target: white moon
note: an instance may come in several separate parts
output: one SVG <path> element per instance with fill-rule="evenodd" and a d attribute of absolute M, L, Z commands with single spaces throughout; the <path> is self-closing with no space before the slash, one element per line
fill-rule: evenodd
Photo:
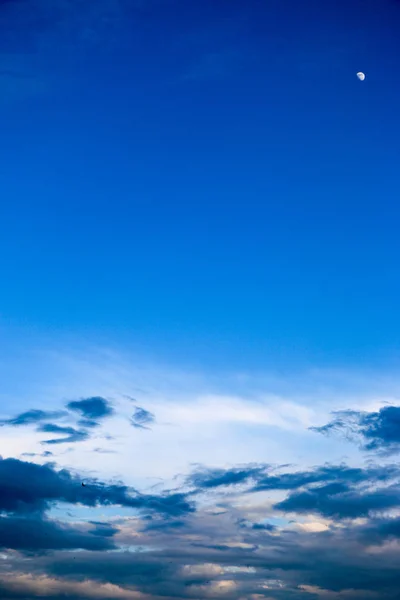
<path fill-rule="evenodd" d="M 365 74 L 362 72 L 358 72 L 357 75 L 358 79 L 362 81 L 366 80 L 365 79 Z"/>

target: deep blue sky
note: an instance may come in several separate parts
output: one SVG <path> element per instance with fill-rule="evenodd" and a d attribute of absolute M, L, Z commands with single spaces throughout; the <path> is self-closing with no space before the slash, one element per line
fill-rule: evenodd
<path fill-rule="evenodd" d="M 69 12 L 43 0 L 29 4 L 11 1 L 0 5 L 1 173 L 0 265 L 1 273 L 0 307 L 2 323 L 56 335 L 69 333 L 114 344 L 139 345 L 153 352 L 195 362 L 258 366 L 265 364 L 369 364 L 393 356 L 400 333 L 399 304 L 399 97 L 400 5 L 392 0 L 281 1 L 149 1 L 134 9 L 131 2 L 99 2 L 96 9 L 78 10 L 76 1 Z M 360 69 L 368 75 L 362 84 L 355 76 Z"/>

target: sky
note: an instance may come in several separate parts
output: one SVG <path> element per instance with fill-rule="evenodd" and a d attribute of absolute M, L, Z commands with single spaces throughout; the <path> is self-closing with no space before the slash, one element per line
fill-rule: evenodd
<path fill-rule="evenodd" d="M 400 551 L 400 502 L 399 251 L 398 154 L 400 81 L 398 75 L 400 2 L 389 0 L 0 0 L 0 597 L 9 600 L 397 600 Z"/>

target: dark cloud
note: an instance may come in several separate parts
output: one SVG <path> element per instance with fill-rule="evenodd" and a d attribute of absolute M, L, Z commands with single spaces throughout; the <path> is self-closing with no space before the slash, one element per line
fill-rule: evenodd
<path fill-rule="evenodd" d="M 249 465 L 225 470 L 199 469 L 188 479 L 195 488 L 195 494 L 167 493 L 157 496 L 139 493 L 121 484 L 106 484 L 90 479 L 83 488 L 80 479 L 66 470 L 57 471 L 53 465 L 42 466 L 11 459 L 0 460 L 0 545 L 8 552 L 7 548 L 31 553 L 28 560 L 12 555 L 0 564 L 0 595 L 5 598 L 14 598 L 10 581 L 2 582 L 2 573 L 25 572 L 39 580 L 44 575 L 55 581 L 75 583 L 82 581 L 119 586 L 126 590 L 135 590 L 154 598 L 204 599 L 219 595 L 217 586 L 227 580 L 231 582 L 224 590 L 224 598 L 231 600 L 256 597 L 277 600 L 315 600 L 339 591 L 341 600 L 364 598 L 380 600 L 398 600 L 398 566 L 400 558 L 398 545 L 385 543 L 391 540 L 400 541 L 400 518 L 387 516 L 389 511 L 400 507 L 400 469 L 395 465 L 369 465 L 364 469 L 332 464 L 296 472 L 270 474 L 270 467 Z M 81 505 L 89 509 L 98 505 L 131 507 L 140 510 L 133 518 L 119 518 L 111 523 L 89 517 L 86 523 L 69 525 L 51 521 L 44 512 L 58 502 Z M 241 499 L 242 487 L 229 489 L 229 495 L 238 502 L 224 502 L 224 512 L 208 513 L 208 502 L 219 489 L 226 499 L 224 487 L 232 484 L 247 485 L 246 492 L 253 494 L 273 488 L 288 496 L 272 508 L 256 499 L 253 508 Z M 322 532 L 307 532 L 272 517 L 273 511 L 298 512 L 305 515 L 320 514 L 333 520 L 332 528 Z M 212 490 L 203 509 L 203 495 L 196 512 L 189 498 Z M 54 593 L 53 600 L 70 597 L 61 589 Z M 36 599 L 38 587 L 22 600 Z M 84 598 L 78 592 L 73 600 Z M 380 551 L 370 552 L 374 545 Z M 355 519 L 364 516 L 364 523 Z"/>
<path fill-rule="evenodd" d="M 343 483 L 335 483 L 294 493 L 283 501 L 275 504 L 274 508 L 283 511 L 304 514 L 318 513 L 325 517 L 331 517 L 339 519 L 348 518 L 354 519 L 368 516 L 372 513 L 386 511 L 400 506 L 400 486 L 395 485 L 371 491 L 362 491 L 352 490 L 350 485 Z"/>
<path fill-rule="evenodd" d="M 115 535 L 119 530 L 115 527 L 108 523 L 93 521 L 89 521 L 90 524 L 94 526 L 94 530 L 91 531 L 92 534 L 95 535 L 103 537 L 111 537 Z"/>
<path fill-rule="evenodd" d="M 314 431 L 324 434 L 341 433 L 348 439 L 352 441 L 358 441 L 363 449 L 367 451 L 376 451 L 384 453 L 400 452 L 400 406 L 385 406 L 377 412 L 365 412 L 349 410 L 347 411 L 340 411 L 333 413 L 334 419 L 325 426 L 310 428 Z"/>
<path fill-rule="evenodd" d="M 256 597 L 278 600 L 316 600 L 329 592 L 340 592 L 340 599 L 367 598 L 381 600 L 398 600 L 398 550 L 382 547 L 380 553 L 369 553 L 371 539 L 364 528 L 349 526 L 322 533 L 292 532 L 274 532 L 274 536 L 265 536 L 265 532 L 255 527 L 246 528 L 242 536 L 237 539 L 234 524 L 228 532 L 221 521 L 215 530 L 214 543 L 208 543 L 204 533 L 204 515 L 197 514 L 189 530 L 181 520 L 171 527 L 152 531 L 151 544 L 144 531 L 142 538 L 134 535 L 131 544 L 142 544 L 140 551 L 104 552 L 83 551 L 75 554 L 60 551 L 36 558 L 28 563 L 15 562 L 15 570 L 26 568 L 30 574 L 39 578 L 43 575 L 68 582 L 92 581 L 98 584 L 111 584 L 137 590 L 154 598 L 205 599 L 219 595 L 215 586 L 227 579 L 235 584 L 224 590 L 224 598 L 231 600 Z M 108 530 L 108 523 L 93 522 L 95 528 Z M 315 595 L 307 586 L 321 588 L 321 594 Z M 220 570 L 213 570 L 212 565 L 218 565 Z M 66 597 L 60 593 L 56 598 Z M 225 517 L 216 515 L 217 520 Z M 146 551 L 146 544 L 152 547 Z M 192 541 L 194 535 L 198 541 Z"/>
<path fill-rule="evenodd" d="M 282 490 L 292 490 L 313 484 L 333 482 L 350 482 L 352 485 L 361 483 L 372 479 L 384 481 L 389 479 L 397 473 L 397 468 L 392 466 L 388 466 L 376 468 L 371 467 L 370 469 L 352 468 L 345 465 L 326 465 L 305 471 L 301 471 L 274 475 L 269 475 L 259 478 L 257 483 L 254 487 L 252 491 Z"/>
<path fill-rule="evenodd" d="M 72 401 L 67 404 L 67 408 L 72 411 L 77 412 L 83 417 L 85 423 L 90 423 L 86 426 L 92 427 L 98 424 L 98 421 L 112 415 L 114 411 L 109 402 L 105 399 L 101 397 L 93 397 L 89 398 L 76 401 Z"/>
<path fill-rule="evenodd" d="M 201 469 L 191 475 L 187 480 L 188 484 L 193 485 L 197 488 L 205 490 L 215 488 L 246 483 L 255 479 L 259 479 L 262 474 L 265 473 L 266 467 L 262 467 L 258 466 L 254 467 L 250 466 L 245 468 L 219 469 Z"/>
<path fill-rule="evenodd" d="M 370 519 L 366 525 L 360 527 L 358 532 L 362 541 L 367 544 L 381 545 L 390 540 L 400 540 L 400 517 Z"/>
<path fill-rule="evenodd" d="M 152 424 L 155 420 L 155 416 L 150 412 L 140 407 L 136 407 L 131 419 L 131 423 L 133 427 L 138 428 L 145 429 L 149 429 L 148 425 Z"/>
<path fill-rule="evenodd" d="M 149 552 L 128 552 L 101 554 L 95 556 L 91 553 L 85 552 L 77 553 L 76 559 L 72 561 L 69 553 L 59 553 L 53 558 L 42 561 L 48 573 L 53 576 L 79 580 L 91 579 L 100 583 L 110 582 L 115 585 L 136 585 L 142 590 L 146 589 L 155 592 L 159 589 L 161 592 L 164 581 L 165 593 L 161 595 L 168 598 L 168 591 L 171 579 L 177 574 L 177 569 L 173 563 L 169 561 L 170 557 L 167 552 L 164 558 L 156 550 L 153 557 Z"/>
<path fill-rule="evenodd" d="M 88 506 L 106 505 L 118 505 L 141 510 L 153 511 L 168 515 L 175 516 L 194 512 L 194 507 L 184 494 L 165 494 L 160 496 L 141 494 L 122 485 L 112 484 L 108 485 L 95 481 L 86 482 L 83 488 L 81 478 L 73 476 L 66 470 L 56 471 L 52 465 L 39 465 L 14 459 L 2 459 L 0 463 L 0 511 L 23 513 L 37 511 L 42 512 L 49 508 L 52 503 L 63 502 Z"/>
<path fill-rule="evenodd" d="M 86 431 L 82 430 L 78 430 L 72 427 L 60 426 L 53 424 L 44 424 L 38 427 L 38 432 L 59 434 L 65 437 L 49 439 L 51 440 L 45 440 L 40 443 L 45 444 L 51 444 L 51 445 L 67 443 L 72 443 L 84 441 L 88 439 L 89 435 Z"/>
<path fill-rule="evenodd" d="M 148 495 L 141 495 L 133 499 L 134 507 L 147 509 L 174 517 L 177 517 L 195 512 L 195 507 L 192 501 L 188 500 L 187 494 L 181 493 L 167 494 L 158 496 Z"/>
<path fill-rule="evenodd" d="M 83 549 L 97 551 L 111 550 L 116 547 L 109 538 L 118 530 L 108 530 L 97 528 L 93 533 L 80 531 L 71 527 L 38 517 L 34 518 L 30 517 L 26 518 L 9 516 L 0 518 L 0 547 L 24 551 L 38 551 L 68 549 Z"/>
<path fill-rule="evenodd" d="M 399 475 L 399 468 L 395 465 L 371 466 L 364 469 L 342 465 L 326 465 L 305 471 L 282 473 L 271 475 L 266 472 L 271 468 L 267 465 L 242 467 L 229 469 L 205 469 L 197 470 L 186 479 L 186 483 L 195 487 L 197 492 L 207 491 L 218 487 L 246 484 L 250 492 L 275 491 L 284 491 L 295 490 L 319 484 L 332 485 L 336 484 L 337 488 L 325 488 L 329 489 L 340 489 L 344 492 L 355 486 L 368 482 L 375 482 L 380 483 L 387 482 Z"/>
<path fill-rule="evenodd" d="M 15 427 L 40 423 L 40 422 L 52 420 L 63 417 L 66 413 L 63 411 L 46 411 L 35 409 L 33 409 L 22 413 L 13 418 L 7 419 L 0 421 L 0 425 L 16 426 Z"/>

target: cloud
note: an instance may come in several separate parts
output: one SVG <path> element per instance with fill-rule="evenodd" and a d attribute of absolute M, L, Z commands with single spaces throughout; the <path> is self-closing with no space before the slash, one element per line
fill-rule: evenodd
<path fill-rule="evenodd" d="M 338 530 L 329 535 L 318 533 L 288 533 L 282 536 L 267 537 L 268 543 L 251 545 L 227 543 L 215 543 L 211 545 L 190 542 L 186 538 L 185 529 L 176 528 L 169 538 L 162 537 L 159 544 L 155 535 L 151 551 L 97 554 L 81 551 L 72 562 L 68 553 L 61 553 L 36 561 L 38 572 L 42 569 L 50 576 L 69 581 L 88 580 L 125 587 L 134 587 L 139 591 L 152 597 L 185 598 L 216 598 L 218 586 L 225 581 L 232 581 L 232 594 L 225 597 L 230 599 L 253 598 L 252 594 L 258 594 L 257 598 L 306 600 L 313 598 L 299 586 L 317 586 L 329 592 L 341 592 L 340 598 L 358 598 L 347 594 L 346 590 L 358 593 L 360 600 L 370 593 L 378 591 L 378 600 L 398 598 L 397 584 L 398 566 L 390 552 L 370 556 L 365 547 L 357 542 L 351 530 L 345 533 Z M 261 533 L 251 530 L 248 534 L 257 538 Z"/>
<path fill-rule="evenodd" d="M 148 411 L 143 408 L 137 406 L 131 420 L 132 427 L 144 429 L 149 429 L 148 425 L 154 423 L 156 417 L 152 413 Z"/>
<path fill-rule="evenodd" d="M 396 465 L 369 466 L 368 468 L 353 468 L 343 465 L 327 465 L 309 470 L 271 475 L 265 474 L 266 466 L 230 469 L 206 470 L 195 472 L 186 481 L 195 486 L 196 493 L 237 484 L 246 484 L 245 493 L 257 493 L 269 491 L 291 491 L 286 498 L 274 504 L 272 509 L 284 512 L 310 515 L 319 514 L 325 518 L 346 519 L 357 519 L 393 509 L 400 508 L 400 486 L 397 482 L 400 476 L 400 471 Z M 259 524 L 249 525 L 242 521 L 241 526 L 253 527 L 253 529 L 271 529 L 269 525 Z"/>
<path fill-rule="evenodd" d="M 33 457 L 38 456 L 47 458 L 48 457 L 53 456 L 53 453 L 50 451 L 45 451 L 41 453 L 37 453 L 23 452 L 21 456 L 29 457 Z"/>
<path fill-rule="evenodd" d="M 118 528 L 117 528 L 113 526 L 108 523 L 94 521 L 90 521 L 88 522 L 96 528 L 91 532 L 94 535 L 105 537 L 111 537 L 115 535 L 118 531 Z"/>
<path fill-rule="evenodd" d="M 275 600 L 310 600 L 316 598 L 310 588 L 324 590 L 324 594 L 339 594 L 340 600 L 375 597 L 379 600 L 397 600 L 399 546 L 388 546 L 388 541 L 400 539 L 399 518 L 375 515 L 400 504 L 398 487 L 399 471 L 396 465 L 369 466 L 364 469 L 330 465 L 297 472 L 267 474 L 268 466 L 244 465 L 224 470 L 206 469 L 198 470 L 184 480 L 198 484 L 195 490 L 226 494 L 225 486 L 230 485 L 230 502 L 223 501 L 224 511 L 209 511 L 210 500 L 195 509 L 184 493 L 167 493 L 156 496 L 131 490 L 125 486 L 88 481 L 82 488 L 80 479 L 66 470 L 57 471 L 53 465 L 42 466 L 11 459 L 0 460 L 0 511 L 8 513 L 0 523 L 0 544 L 18 551 L 35 553 L 27 562 L 9 553 L 6 561 L 0 560 L 0 583 L 4 590 L 16 589 L 21 577 L 28 577 L 23 599 L 41 597 L 39 583 L 42 577 L 57 581 L 52 599 L 61 600 L 67 589 L 78 589 L 81 582 L 90 581 L 96 589 L 118 589 L 120 594 L 135 593 L 150 598 L 208 599 L 223 596 L 230 600 L 269 598 Z M 101 505 L 104 511 L 115 505 L 144 509 L 130 517 L 115 517 L 111 522 L 88 517 L 87 522 L 70 525 L 48 520 L 42 513 L 59 501 L 90 507 Z M 307 517 L 316 512 L 330 519 L 325 531 L 292 528 L 285 520 L 281 525 L 272 516 L 277 510 L 297 510 Z M 265 492 L 256 490 L 255 480 L 290 494 L 276 504 L 243 502 L 241 488 L 230 484 L 246 484 L 251 498 Z M 341 520 L 345 515 L 352 518 L 344 526 Z M 213 495 L 212 506 L 219 502 Z M 65 551 L 80 548 L 80 552 Z M 15 597 L 2 592 L 3 597 Z"/>
<path fill-rule="evenodd" d="M 52 422 L 48 422 L 68 416 L 67 411 L 48 411 L 33 409 L 22 413 L 14 417 L 0 421 L 0 425 L 5 426 L 19 427 L 33 424 L 36 425 L 36 431 L 43 433 L 54 433 L 62 435 L 64 437 L 47 440 L 42 442 L 44 444 L 55 444 L 72 443 L 84 441 L 89 438 L 88 430 L 92 429 L 99 426 L 101 420 L 113 415 L 114 411 L 109 402 L 101 397 L 93 397 L 77 401 L 72 401 L 67 404 L 68 410 L 79 414 L 83 417 L 77 422 L 80 429 L 70 426 L 61 426 Z"/>
<path fill-rule="evenodd" d="M 389 540 L 400 540 L 400 516 L 389 518 L 378 518 L 369 520 L 364 526 L 360 528 L 359 534 L 362 541 L 369 545 L 380 545 L 384 544 Z"/>
<path fill-rule="evenodd" d="M 1 420 L 0 425 L 4 427 L 4 425 L 17 427 L 27 425 L 35 424 L 39 423 L 43 421 L 47 421 L 63 417 L 66 413 L 63 411 L 46 411 L 35 409 L 33 409 L 22 413 L 13 418 Z"/>
<path fill-rule="evenodd" d="M 82 581 L 67 581 L 60 579 L 45 576 L 35 577 L 23 573 L 19 573 L 14 577 L 7 574 L 3 576 L 0 582 L 0 594 L 2 598 L 25 600 L 35 598 L 46 598 L 46 600 L 52 600 L 57 598 L 65 600 L 91 600 L 142 600 L 143 596 L 131 589 L 124 589 L 118 586 L 107 584 L 99 584 L 93 581 L 88 580 Z"/>
<path fill-rule="evenodd" d="M 188 484 L 193 485 L 197 488 L 206 490 L 221 487 L 247 483 L 251 480 L 258 479 L 265 471 L 267 467 L 263 466 L 251 466 L 246 468 L 218 469 L 200 469 L 196 472 L 190 475 L 187 479 Z"/>
<path fill-rule="evenodd" d="M 101 551 L 114 549 L 115 545 L 109 538 L 117 531 L 98 528 L 93 532 L 83 532 L 68 526 L 44 519 L 40 516 L 32 517 L 20 517 L 9 516 L 0 518 L 0 547 L 24 551 L 34 551 L 70 549 L 83 549 L 95 551 Z"/>
<path fill-rule="evenodd" d="M 310 453 L 299 465 L 283 464 L 297 460 L 310 440 L 308 412 L 288 423 L 290 408 L 275 410 L 279 400 L 221 400 L 205 401 L 188 386 L 180 396 L 172 389 L 147 395 L 145 407 L 157 416 L 158 426 L 151 438 L 133 435 L 128 417 L 144 400 L 124 404 L 113 387 L 97 386 L 96 373 L 82 391 L 59 389 L 59 396 L 89 398 L 94 388 L 102 398 L 114 397 L 120 415 L 106 422 L 118 448 L 118 455 L 100 456 L 100 438 L 56 459 L 69 467 L 63 470 L 54 464 L 43 467 L 15 460 L 2 473 L 0 460 L 0 516 L 19 533 L 14 543 L 0 551 L 0 596 L 9 599 L 80 600 L 84 598 L 121 598 L 201 600 L 224 597 L 228 600 L 356 600 L 398 600 L 399 528 L 399 466 L 385 463 L 357 465 L 358 453 L 350 457 L 351 464 L 341 463 L 343 448 L 337 447 L 333 456 L 324 454 L 325 465 L 315 459 L 327 441 L 317 436 L 317 453 Z M 76 470 L 82 465 L 102 474 L 106 468 L 110 477 L 126 478 L 130 485 L 84 476 L 85 487 Z M 99 422 L 78 411 L 69 412 L 74 430 L 91 430 L 89 421 Z M 164 456 L 170 471 L 159 487 L 151 487 L 164 476 L 156 469 Z M 35 453 L 35 440 L 24 445 L 15 442 L 16 454 L 25 450 Z M 19 541 L 24 522 L 26 535 L 30 537 L 35 523 L 37 536 L 27 543 Z M 166 450 L 176 443 L 177 462 L 170 461 Z M 298 453 L 285 454 L 286 439 Z M 273 448 L 269 445 L 273 436 L 282 440 Z M 197 465 L 192 473 L 186 471 L 188 463 Z M 3 430 L 5 435 L 17 436 L 20 432 Z M 52 407 L 54 392 L 50 391 L 48 408 Z M 191 454 L 195 438 L 200 450 Z M 258 451 L 246 454 L 250 443 Z M 47 425 L 65 425 L 51 419 Z M 3 453 L 9 450 L 5 439 Z M 162 494 L 154 489 L 169 489 Z"/>
<path fill-rule="evenodd" d="M 0 511 L 15 513 L 43 512 L 56 502 L 63 502 L 93 507 L 99 505 L 106 506 L 115 505 L 156 512 L 167 515 L 176 516 L 189 513 L 194 511 L 193 503 L 188 500 L 185 494 L 180 493 L 170 494 L 166 493 L 158 496 L 149 494 L 141 494 L 123 485 L 101 483 L 95 480 L 87 481 L 82 488 L 82 480 L 65 469 L 58 471 L 51 465 L 39 465 L 14 459 L 1 459 L 0 464 Z"/>
<path fill-rule="evenodd" d="M 355 519 L 368 516 L 372 513 L 386 511 L 400 506 L 400 486 L 395 485 L 373 491 L 353 491 L 350 485 L 341 482 L 333 483 L 304 491 L 291 494 L 287 499 L 274 505 L 274 508 L 283 511 L 304 514 L 317 513 L 327 517 L 331 517 L 340 519 L 347 518 Z"/>
<path fill-rule="evenodd" d="M 183 528 L 187 525 L 185 521 L 177 520 L 173 521 L 169 520 L 163 520 L 161 521 L 151 522 L 145 526 L 144 531 L 148 532 L 151 531 L 162 531 L 174 529 L 179 529 Z"/>
<path fill-rule="evenodd" d="M 78 430 L 72 427 L 59 426 L 55 424 L 45 424 L 38 427 L 38 431 L 45 433 L 54 433 L 64 435 L 65 437 L 58 438 L 54 438 L 49 440 L 42 441 L 41 444 L 50 444 L 52 445 L 66 443 L 72 443 L 79 442 L 87 440 L 89 436 L 87 432 L 83 430 Z"/>
<path fill-rule="evenodd" d="M 365 469 L 342 465 L 326 465 L 305 471 L 294 472 L 262 477 L 259 478 L 257 483 L 252 491 L 285 490 L 291 490 L 313 484 L 322 483 L 331 483 L 335 482 L 340 483 L 350 482 L 353 486 L 366 481 L 385 481 L 391 478 L 397 474 L 397 468 L 390 465 L 379 467 L 372 467 Z"/>
<path fill-rule="evenodd" d="M 270 475 L 266 472 L 273 468 L 269 465 L 252 465 L 228 469 L 199 469 L 186 478 L 186 484 L 194 486 L 197 492 L 210 490 L 225 486 L 246 485 L 248 492 L 281 491 L 294 490 L 317 484 L 325 484 L 341 486 L 346 490 L 366 482 L 387 482 L 399 475 L 399 471 L 396 465 L 371 466 L 367 468 L 350 467 L 343 464 L 338 465 L 326 465 L 308 470 Z"/>
<path fill-rule="evenodd" d="M 344 434 L 350 441 L 358 441 L 364 450 L 369 451 L 376 451 L 386 453 L 400 452 L 400 406 L 386 406 L 375 412 L 366 412 L 350 410 L 334 412 L 335 417 L 331 422 L 324 426 L 310 428 L 314 431 L 324 434 L 329 434 L 338 432 Z"/>
<path fill-rule="evenodd" d="M 77 412 L 81 414 L 87 426 L 91 427 L 98 424 L 98 421 L 114 414 L 114 411 L 109 402 L 105 399 L 101 397 L 92 397 L 90 398 L 84 399 L 77 401 L 71 401 L 66 405 L 69 410 Z"/>

